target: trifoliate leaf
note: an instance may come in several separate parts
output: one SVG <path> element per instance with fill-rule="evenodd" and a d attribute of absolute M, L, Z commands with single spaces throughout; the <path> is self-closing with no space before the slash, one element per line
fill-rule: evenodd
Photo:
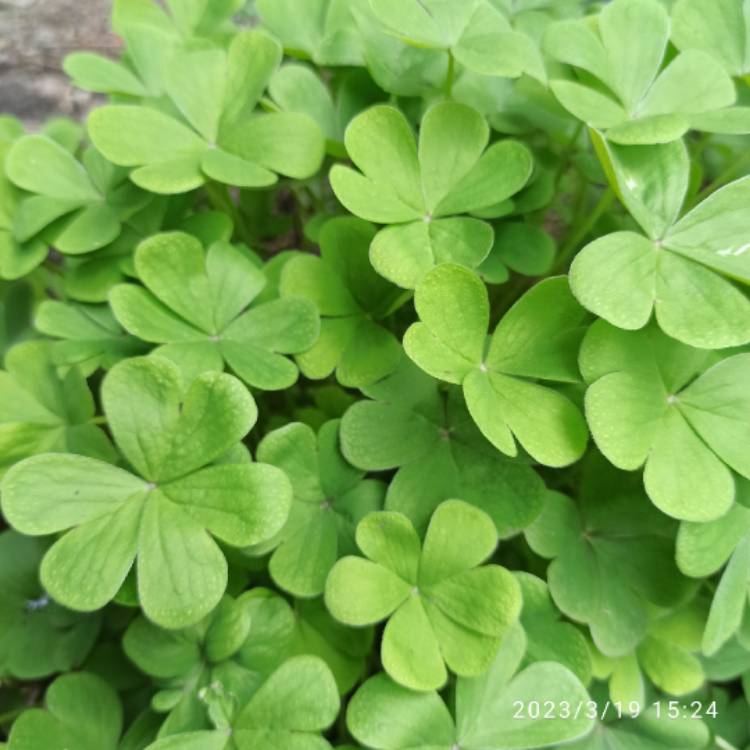
<path fill-rule="evenodd" d="M 664 607 L 674 606 L 684 593 L 687 582 L 679 575 L 673 561 L 673 524 L 655 511 L 644 498 L 638 495 L 589 496 L 578 505 L 562 494 L 550 492 L 544 509 L 538 519 L 524 532 L 532 549 L 544 557 L 553 559 L 547 576 L 552 599 L 563 613 L 575 620 L 589 625 L 596 646 L 607 656 L 621 656 L 630 652 L 646 635 L 648 619 L 647 602 Z M 657 567 L 667 573 L 655 582 L 652 573 Z"/>
<path fill-rule="evenodd" d="M 525 72 L 544 80 L 545 72 L 539 51 L 531 38 L 514 30 L 495 3 L 476 0 L 459 4 L 446 4 L 437 0 L 406 0 L 400 3 L 393 0 L 372 0 L 371 6 L 376 16 L 391 33 L 418 47 L 445 50 L 470 70 L 485 75 L 517 78 Z"/>
<path fill-rule="evenodd" d="M 37 309 L 34 324 L 38 331 L 58 340 L 50 346 L 52 360 L 58 365 L 76 365 L 86 372 L 92 372 L 100 367 L 107 369 L 125 357 L 143 353 L 144 347 L 139 341 L 125 332 L 117 322 L 107 306 L 64 303 L 56 300 L 44 300 Z"/>
<path fill-rule="evenodd" d="M 30 341 L 19 344 L 8 351 L 5 357 L 5 369 L 0 371 L 0 474 L 22 459 L 40 453 L 75 453 L 106 461 L 115 460 L 116 454 L 108 438 L 96 423 L 94 400 L 85 379 L 77 368 L 70 368 L 63 376 L 56 370 L 52 349 L 48 343 L 40 341 Z"/>
<path fill-rule="evenodd" d="M 309 58 L 320 66 L 362 65 L 361 43 L 354 24 L 353 13 L 360 4 L 366 4 L 359 0 L 314 0 L 301 6 L 294 4 L 293 0 L 258 0 L 256 7 L 262 22 L 276 36 L 281 40 L 287 53 L 294 56 Z"/>
<path fill-rule="evenodd" d="M 517 453 L 516 439 L 534 459 L 549 466 L 564 466 L 581 458 L 587 442 L 587 430 L 581 413 L 571 401 L 559 392 L 538 384 L 530 379 L 573 382 L 579 379 L 575 359 L 587 315 L 571 295 L 565 278 L 546 279 L 524 295 L 506 314 L 496 328 L 485 354 L 485 342 L 489 320 L 489 303 L 485 286 L 474 273 L 457 265 L 443 264 L 432 271 L 420 282 L 415 293 L 415 304 L 420 320 L 408 329 L 404 338 L 404 348 L 411 359 L 434 377 L 462 385 L 468 409 L 483 434 L 503 453 L 514 457 Z"/>
<path fill-rule="evenodd" d="M 177 367 L 162 358 L 135 358 L 115 365 L 104 380 L 102 395 L 105 413 L 116 444 L 137 474 L 82 456 L 45 454 L 30 458 L 14 467 L 3 481 L 3 510 L 8 521 L 21 532 L 35 536 L 70 530 L 49 549 L 40 568 L 43 585 L 55 599 L 70 608 L 87 611 L 101 607 L 114 597 L 137 557 L 139 599 L 147 616 L 162 627 L 183 627 L 201 620 L 218 603 L 226 586 L 226 560 L 211 534 L 236 547 L 259 543 L 274 536 L 285 523 L 291 498 L 291 488 L 285 476 L 273 466 L 246 463 L 205 466 L 235 445 L 253 425 L 257 412 L 253 399 L 239 381 L 228 375 L 210 372 L 197 378 L 184 395 Z"/>
<path fill-rule="evenodd" d="M 42 238 L 35 237 L 26 242 L 19 242 L 15 235 L 14 227 L 19 208 L 25 194 L 11 182 L 6 173 L 7 154 L 12 144 L 23 131 L 8 141 L 0 141 L 0 277 L 4 279 L 17 279 L 23 277 L 44 261 L 48 254 L 48 245 Z"/>
<path fill-rule="evenodd" d="M 678 220 L 677 216 L 688 186 L 689 161 L 683 144 L 623 148 L 605 145 L 599 140 L 599 152 L 624 203 L 650 237 L 646 237 L 631 231 L 620 231 L 600 237 L 583 248 L 575 258 L 570 271 L 571 288 L 582 305 L 614 325 L 630 330 L 641 329 L 651 319 L 652 313 L 665 333 L 689 345 L 704 348 L 721 348 L 750 342 L 750 299 L 732 281 L 750 282 L 750 270 L 747 238 L 748 224 L 744 209 L 750 190 L 750 179 L 745 178 L 731 183 L 710 196 Z"/>
<path fill-rule="evenodd" d="M 677 0 L 673 10 L 671 39 L 680 50 L 698 49 L 715 57 L 731 76 L 740 77 L 750 73 L 750 47 L 747 42 L 746 23 L 743 13 L 743 5 L 727 0 L 717 0 L 713 3 L 706 0 Z"/>
<path fill-rule="evenodd" d="M 389 225 L 374 237 L 370 250 L 371 262 L 378 273 L 401 287 L 414 288 L 420 278 L 436 264 L 448 261 L 475 268 L 486 257 L 492 244 L 493 234 L 489 225 L 477 219 L 457 215 L 491 206 L 517 192 L 529 179 L 532 159 L 526 147 L 517 142 L 507 141 L 494 144 L 487 149 L 489 130 L 483 118 L 469 107 L 452 102 L 443 102 L 432 107 L 424 117 L 417 146 L 409 123 L 400 111 L 388 105 L 378 105 L 357 116 L 348 126 L 345 137 L 346 151 L 361 173 L 338 164 L 331 170 L 330 179 L 336 196 L 349 211 L 367 220 Z"/>
<path fill-rule="evenodd" d="M 116 750 L 123 722 L 123 712 L 119 698 L 113 689 L 102 679 L 92 674 L 81 672 L 61 676 L 50 685 L 45 696 L 45 709 L 36 708 L 25 712 L 13 725 L 9 739 L 9 750 L 66 750 L 73 748 L 84 750 Z"/>
<path fill-rule="evenodd" d="M 381 656 L 385 670 L 397 682 L 412 689 L 427 690 L 440 688 L 447 679 L 446 666 L 459 675 L 479 675 L 490 665 L 504 634 L 520 613 L 520 588 L 508 571 L 498 565 L 480 565 L 493 552 L 497 533 L 491 519 L 482 511 L 464 502 L 455 500 L 442 503 L 432 516 L 421 550 L 418 536 L 406 517 L 398 513 L 383 511 L 367 515 L 357 527 L 356 540 L 365 557 L 344 557 L 335 564 L 326 582 L 325 601 L 333 616 L 350 626 L 365 625 L 388 619 L 381 648 Z"/>
<path fill-rule="evenodd" d="M 323 158 L 324 136 L 314 121 L 306 115 L 294 113 L 254 113 L 256 104 L 280 61 L 281 49 L 274 39 L 259 30 L 236 34 L 226 51 L 210 48 L 181 51 L 171 56 L 164 75 L 166 93 L 183 117 L 179 118 L 147 106 L 112 104 L 98 109 L 91 114 L 88 124 L 90 136 L 97 147 L 111 162 L 126 167 L 135 167 L 130 179 L 150 192 L 171 194 L 184 192 L 200 186 L 207 178 L 241 187 L 266 187 L 276 181 L 276 172 L 297 178 L 309 177 L 316 172 Z"/>
<path fill-rule="evenodd" d="M 206 252 L 198 240 L 184 233 L 174 232 L 155 236 L 139 245 L 135 258 L 136 271 L 146 287 L 120 285 L 111 290 L 110 299 L 115 316 L 126 330 L 144 341 L 163 344 L 155 353 L 175 362 L 189 379 L 207 371 L 221 371 L 225 363 L 245 382 L 257 388 L 275 390 L 290 387 L 297 379 L 297 368 L 284 354 L 304 351 L 315 343 L 320 327 L 313 302 L 299 297 L 279 299 L 251 306 L 267 282 L 265 276 L 244 252 L 225 242 L 216 242 Z"/>
<path fill-rule="evenodd" d="M 341 442 L 343 454 L 352 465 L 371 471 L 399 469 L 387 489 L 386 508 L 406 514 L 418 530 L 423 530 L 435 508 L 444 500 L 458 496 L 482 509 L 491 516 L 500 535 L 508 536 L 527 526 L 541 510 L 544 486 L 532 467 L 504 458 L 480 433 L 466 409 L 461 392 L 457 389 L 442 390 L 435 381 L 417 368 L 408 358 L 404 357 L 395 374 L 363 390 L 370 400 L 358 402 L 349 408 L 341 420 Z"/>
<path fill-rule="evenodd" d="M 341 455 L 338 445 L 338 423 L 331 421 L 323 426 L 317 436 L 311 428 L 301 423 L 291 423 L 266 435 L 258 447 L 258 460 L 281 468 L 292 481 L 295 499 L 286 525 L 280 533 L 278 545 L 269 562 L 269 572 L 277 585 L 298 597 L 317 596 L 323 592 L 326 578 L 336 560 L 346 554 L 355 552 L 354 531 L 357 523 L 368 513 L 381 508 L 386 486 L 376 480 L 364 480 L 364 473 L 350 466 Z"/>
<path fill-rule="evenodd" d="M 333 723 L 338 713 L 340 704 L 338 691 L 331 671 L 321 659 L 311 656 L 296 656 L 284 662 L 265 682 L 241 711 L 233 728 L 233 735 L 240 750 L 323 750 L 330 746 L 319 735 Z"/>
<path fill-rule="evenodd" d="M 735 484 L 731 469 L 748 478 L 750 471 L 747 457 L 740 447 L 749 439 L 750 400 L 743 396 L 741 384 L 750 373 L 750 358 L 745 353 L 731 356 L 712 366 L 707 354 L 670 339 L 652 325 L 639 332 L 621 331 L 600 320 L 592 326 L 583 342 L 580 361 L 583 374 L 589 385 L 586 395 L 586 416 L 597 446 L 616 467 L 631 471 L 644 466 L 644 482 L 647 493 L 656 506 L 668 515 L 682 520 L 706 522 L 724 516 L 735 499 Z"/>
<path fill-rule="evenodd" d="M 122 221 L 143 206 L 148 197 L 126 181 L 126 172 L 112 166 L 93 148 L 84 153 L 83 165 L 68 151 L 49 137 L 42 135 L 28 135 L 16 141 L 6 156 L 5 169 L 8 177 L 16 186 L 31 194 L 19 203 L 14 219 L 13 234 L 16 241 L 22 244 L 39 238 L 63 253 L 74 255 L 88 253 L 109 244 L 120 234 Z"/>
<path fill-rule="evenodd" d="M 486 674 L 481 677 L 457 679 L 455 720 L 441 697 L 435 692 L 415 693 L 397 684 L 384 674 L 375 675 L 362 685 L 351 700 L 347 713 L 347 726 L 356 739 L 367 747 L 386 750 L 449 750 L 458 747 L 474 750 L 499 747 L 515 750 L 546 747 L 570 741 L 588 734 L 594 721 L 585 715 L 549 718 L 518 716 L 518 704 L 526 705 L 529 701 L 550 702 L 555 705 L 569 701 L 572 706 L 589 701 L 587 693 L 576 677 L 563 666 L 550 662 L 539 662 L 516 674 L 522 658 L 525 641 L 521 629 L 512 628 L 505 637 L 499 652 Z M 381 721 L 381 716 L 387 716 L 389 721 Z"/>
<path fill-rule="evenodd" d="M 317 379 L 329 376 L 334 369 L 340 384 L 350 387 L 366 386 L 391 374 L 400 361 L 401 349 L 397 338 L 380 322 L 405 301 L 402 291 L 385 281 L 373 271 L 369 263 L 368 250 L 376 231 L 367 223 L 354 218 L 336 218 L 326 223 L 320 233 L 321 257 L 299 254 L 284 265 L 281 281 L 281 294 L 309 299 L 316 305 L 321 317 L 320 337 L 311 349 L 296 357 L 304 376 Z"/>
<path fill-rule="evenodd" d="M 544 37 L 544 50 L 553 58 L 581 71 L 580 81 L 558 79 L 551 82 L 552 90 L 562 105 L 574 116 L 596 129 L 606 131 L 607 140 L 626 145 L 665 143 L 677 140 L 688 130 L 699 125 L 699 116 L 732 106 L 737 96 L 732 81 L 716 58 L 698 49 L 690 49 L 679 54 L 664 67 L 664 59 L 669 37 L 669 18 L 664 7 L 655 0 L 614 0 L 598 15 L 598 24 L 596 32 L 583 20 L 564 20 L 550 26 Z M 603 93 L 600 86 L 586 76 L 593 76 L 612 93 Z"/>

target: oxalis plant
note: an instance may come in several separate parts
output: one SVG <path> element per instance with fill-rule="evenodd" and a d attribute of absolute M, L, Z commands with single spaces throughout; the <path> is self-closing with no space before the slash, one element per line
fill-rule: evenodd
<path fill-rule="evenodd" d="M 0 748 L 23 750 L 750 750 L 750 0 L 113 0 L 112 28 L 123 44 L 118 60 L 83 51 L 64 60 L 72 85 L 101 96 L 84 123 L 55 118 L 31 132 L 11 116 L 0 121 Z"/>

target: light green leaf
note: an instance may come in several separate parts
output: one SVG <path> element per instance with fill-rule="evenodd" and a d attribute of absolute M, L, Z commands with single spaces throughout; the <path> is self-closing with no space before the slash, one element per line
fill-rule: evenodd
<path fill-rule="evenodd" d="M 36 708 L 26 711 L 13 725 L 9 739 L 10 746 L 15 750 L 63 750 L 74 747 L 83 750 L 116 750 L 123 722 L 123 711 L 117 694 L 107 682 L 94 674 L 81 672 L 58 677 L 48 688 L 45 697 L 46 709 Z"/>
<path fill-rule="evenodd" d="M 750 592 L 750 539 L 746 536 L 739 542 L 728 563 L 714 595 L 702 642 L 702 651 L 709 656 L 715 654 L 739 629 L 746 611 Z"/>
<path fill-rule="evenodd" d="M 199 621 L 217 605 L 226 588 L 227 578 L 227 563 L 219 547 L 201 525 L 156 491 L 150 495 L 144 509 L 138 541 L 138 594 L 145 613 L 156 623 L 168 628 L 181 627 Z"/>
<path fill-rule="evenodd" d="M 232 730 L 241 750 L 256 748 L 263 750 L 274 748 L 281 750 L 294 750 L 298 748 L 324 748 L 329 746 L 318 734 L 328 728 L 336 718 L 340 704 L 338 691 L 331 671 L 320 658 L 309 656 L 298 656 L 287 660 L 274 672 L 258 690 L 240 713 Z"/>
<path fill-rule="evenodd" d="M 173 118 L 156 110 L 130 105 L 108 105 L 92 111 L 88 121 L 89 134 L 96 148 L 108 159 L 116 164 L 133 167 L 148 164 L 168 165 L 180 159 L 188 159 L 205 150 L 207 146 L 199 136 Z"/>
<path fill-rule="evenodd" d="M 346 719 L 349 730 L 358 741 L 367 746 L 384 750 L 401 750 L 405 748 L 424 749 L 436 747 L 451 747 L 455 739 L 455 728 L 449 711 L 437 693 L 432 692 L 422 693 L 409 690 L 397 684 L 384 674 L 379 674 L 367 680 L 356 692 L 349 703 Z M 387 723 L 380 720 L 381 716 L 388 716 Z"/>
<path fill-rule="evenodd" d="M 99 200 L 101 196 L 78 161 L 65 149 L 50 138 L 40 135 L 20 138 L 10 150 L 5 160 L 5 166 L 9 178 L 17 185 L 25 190 L 54 199 L 76 203 L 82 203 Z"/>

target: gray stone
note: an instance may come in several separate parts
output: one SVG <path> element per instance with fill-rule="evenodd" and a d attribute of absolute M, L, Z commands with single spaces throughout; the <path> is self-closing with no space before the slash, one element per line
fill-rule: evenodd
<path fill-rule="evenodd" d="M 120 41 L 110 30 L 111 0 L 0 0 L 0 112 L 17 116 L 32 130 L 49 118 L 61 115 L 81 119 L 98 98 L 73 87 L 61 69 L 62 60 L 70 51 L 89 50 L 116 57 L 120 46 Z"/>

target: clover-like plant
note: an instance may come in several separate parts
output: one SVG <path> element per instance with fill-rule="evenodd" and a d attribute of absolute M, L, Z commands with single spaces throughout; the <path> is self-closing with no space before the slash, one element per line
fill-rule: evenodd
<path fill-rule="evenodd" d="M 113 166 L 93 147 L 85 150 L 82 164 L 65 148 L 50 137 L 38 134 L 25 136 L 15 141 L 5 156 L 5 173 L 10 181 L 25 192 L 16 206 L 11 231 L 16 250 L 14 264 L 9 253 L 5 258 L 5 275 L 12 278 L 23 275 L 45 259 L 49 245 L 63 253 L 73 255 L 88 253 L 111 243 L 121 232 L 122 222 L 148 202 L 149 196 L 127 181 L 126 172 Z M 28 256 L 24 257 L 24 245 L 28 250 Z"/>
<path fill-rule="evenodd" d="M 405 301 L 404 292 L 376 275 L 369 263 L 368 252 L 376 230 L 367 223 L 350 217 L 332 219 L 323 226 L 319 238 L 321 256 L 299 255 L 292 258 L 284 265 L 281 280 L 281 294 L 309 299 L 315 303 L 321 317 L 320 336 L 314 345 L 296 358 L 304 376 L 315 379 L 327 377 L 335 370 L 338 382 L 349 387 L 362 387 L 381 379 L 394 371 L 401 357 L 401 348 L 397 339 L 381 322 Z"/>
<path fill-rule="evenodd" d="M 116 454 L 107 436 L 97 423 L 95 402 L 85 379 L 77 367 L 70 368 L 62 375 L 56 370 L 50 343 L 41 341 L 30 341 L 19 344 L 8 351 L 4 359 L 5 369 L 0 371 L 0 475 L 21 459 L 37 454 L 55 452 L 80 454 L 107 461 L 115 459 Z"/>
<path fill-rule="evenodd" d="M 672 41 L 682 51 L 697 49 L 712 55 L 723 65 L 728 73 L 737 79 L 750 75 L 750 38 L 746 30 L 746 8 L 744 3 L 737 3 L 730 0 L 678 0 L 674 6 L 672 14 Z"/>
<path fill-rule="evenodd" d="M 145 341 L 162 344 L 155 353 L 172 360 L 190 377 L 208 371 L 222 371 L 226 362 L 235 374 L 254 387 L 269 390 L 288 388 L 297 380 L 297 367 L 284 354 L 304 351 L 317 341 L 319 325 L 316 309 L 310 300 L 289 297 L 251 306 L 266 284 L 266 277 L 245 252 L 225 242 L 216 242 L 205 251 L 198 240 L 184 232 L 159 234 L 140 244 L 135 256 L 135 269 L 146 288 L 132 284 L 115 286 L 110 295 L 112 309 L 120 324 L 133 335 Z"/>
<path fill-rule="evenodd" d="M 732 80 L 715 57 L 694 47 L 680 53 L 662 69 L 670 35 L 670 21 L 667 11 L 657 0 L 614 0 L 603 8 L 597 19 L 597 29 L 593 30 L 585 20 L 566 20 L 552 25 L 544 36 L 544 49 L 550 56 L 583 72 L 581 81 L 557 79 L 550 82 L 551 88 L 563 106 L 576 117 L 592 127 L 606 132 L 607 140 L 628 145 L 664 143 L 677 140 L 689 129 L 723 132 L 728 125 L 735 126 L 736 113 L 731 108 L 737 97 Z M 750 122 L 744 117 L 745 122 L 738 132 L 746 132 Z"/>
<path fill-rule="evenodd" d="M 84 373 L 93 372 L 100 368 L 109 369 L 112 365 L 125 358 L 145 353 L 148 346 L 125 332 L 114 317 L 109 306 L 66 303 L 56 300 L 45 300 L 37 307 L 34 323 L 36 329 L 50 338 L 50 356 L 54 364 L 61 366 L 76 366 Z"/>
<path fill-rule="evenodd" d="M 281 48 L 272 37 L 255 30 L 234 36 L 227 51 L 210 46 L 176 52 L 170 57 L 165 73 L 165 89 L 173 106 L 174 115 L 152 106 L 123 104 L 107 105 L 93 112 L 89 119 L 89 133 L 95 145 L 114 164 L 135 168 L 130 177 L 136 184 L 152 192 L 169 194 L 185 192 L 200 186 L 208 179 L 244 187 L 269 186 L 277 180 L 276 172 L 298 178 L 310 177 L 317 170 L 323 158 L 324 138 L 316 123 L 305 115 L 294 113 L 255 113 L 256 104 L 281 59 Z"/>
<path fill-rule="evenodd" d="M 426 527 L 432 513 L 442 501 L 461 495 L 463 500 L 477 506 L 492 518 L 500 535 L 508 536 L 528 525 L 540 511 L 543 503 L 544 486 L 539 477 L 529 466 L 506 458 L 493 447 L 476 427 L 457 388 L 443 390 L 435 380 L 417 368 L 407 357 L 403 357 L 398 369 L 389 377 L 362 390 L 370 398 L 356 402 L 344 413 L 341 424 L 341 447 L 346 458 L 354 466 L 370 471 L 397 470 L 388 487 L 386 509 L 406 514 L 421 533 Z"/>
<path fill-rule="evenodd" d="M 527 148 L 517 141 L 501 141 L 488 147 L 489 129 L 482 116 L 468 106 L 444 101 L 431 108 L 421 123 L 418 148 L 409 121 L 400 111 L 389 105 L 375 106 L 354 118 L 345 132 L 345 148 L 360 172 L 342 165 L 335 165 L 330 174 L 331 185 L 338 199 L 349 211 L 369 221 L 390 225 L 378 232 L 371 244 L 370 259 L 376 272 L 399 286 L 410 289 L 436 264 L 449 261 L 475 268 L 489 253 L 494 238 L 491 226 L 480 219 L 460 215 L 497 205 L 521 189 L 531 174 L 531 157 Z"/>
<path fill-rule="evenodd" d="M 128 658 L 144 672 L 154 678 L 159 690 L 151 699 L 151 707 L 158 713 L 167 715 L 158 730 L 158 737 L 165 737 L 186 732 L 203 730 L 212 726 L 212 720 L 230 724 L 239 707 L 244 706 L 260 685 L 253 672 L 243 669 L 233 658 L 246 641 L 251 627 L 251 616 L 247 595 L 236 600 L 224 595 L 215 609 L 199 622 L 185 629 L 169 630 L 158 627 L 142 616 L 133 619 L 123 637 L 123 648 Z"/>
<path fill-rule="evenodd" d="M 575 715 L 519 715 L 519 707 L 538 702 L 543 706 L 569 705 L 575 707 L 588 704 L 588 694 L 578 678 L 564 666 L 554 662 L 538 662 L 519 671 L 526 645 L 523 631 L 516 625 L 508 631 L 493 662 L 481 677 L 459 677 L 456 684 L 455 717 L 436 692 L 415 693 L 394 682 L 385 674 L 376 675 L 363 684 L 354 695 L 347 711 L 347 725 L 357 740 L 372 750 L 466 750 L 542 748 L 564 744 L 588 734 L 594 726 L 593 718 L 584 710 Z"/>
<path fill-rule="evenodd" d="M 589 329 L 581 349 L 581 370 L 589 386 L 586 393 L 586 415 L 595 442 L 604 455 L 617 467 L 628 471 L 644 467 L 643 479 L 646 491 L 654 504 L 667 515 L 684 520 L 702 522 L 715 520 L 728 512 L 736 496 L 734 472 L 750 479 L 750 456 L 745 448 L 750 440 L 750 402 L 744 385 L 750 377 L 750 355 L 742 353 L 720 359 L 710 353 L 684 345 L 666 336 L 652 325 L 635 333 L 615 328 L 604 321 L 598 321 Z"/>
<path fill-rule="evenodd" d="M 688 589 L 688 581 L 680 576 L 673 561 L 674 551 L 670 533 L 674 524 L 658 513 L 642 496 L 626 494 L 611 497 L 587 496 L 579 505 L 560 493 L 549 492 L 542 514 L 524 532 L 533 551 L 552 560 L 547 572 L 550 594 L 557 607 L 570 618 L 588 625 L 595 644 L 604 654 L 617 657 L 630 653 L 646 636 L 649 614 L 649 603 L 666 608 L 677 605 Z M 656 579 L 652 572 L 657 568 L 670 572 Z M 608 582 L 615 579 L 619 582 L 615 587 Z"/>
<path fill-rule="evenodd" d="M 507 570 L 497 565 L 481 565 L 495 550 L 497 535 L 493 522 L 484 512 L 462 501 L 450 500 L 439 505 L 432 517 L 422 544 L 409 520 L 399 513 L 384 511 L 369 514 L 357 525 L 356 542 L 365 557 L 346 556 L 335 564 L 326 582 L 325 602 L 332 615 L 348 625 L 361 626 L 388 619 L 381 647 L 381 657 L 384 669 L 398 683 L 415 690 L 432 690 L 442 687 L 447 679 L 447 667 L 458 675 L 477 676 L 489 667 L 504 635 L 520 614 L 521 599 L 519 585 Z"/>
<path fill-rule="evenodd" d="M 256 6 L 261 21 L 283 44 L 285 51 L 294 56 L 308 58 L 322 66 L 361 65 L 362 61 L 361 42 L 354 23 L 353 10 L 359 5 L 366 4 L 366 0 L 318 0 L 300 5 L 291 0 L 258 0 Z"/>
<path fill-rule="evenodd" d="M 62 63 L 79 93 L 64 102 L 76 118 L 0 115 L 0 749 L 20 750 L 750 750 L 750 0 L 113 0 L 107 52 L 73 52 Z"/>
<path fill-rule="evenodd" d="M 217 729 L 180 733 L 160 739 L 148 746 L 146 750 L 241 750 L 330 750 L 330 745 L 319 735 L 332 724 L 339 710 L 339 696 L 333 676 L 322 660 L 309 656 L 297 656 L 286 661 L 270 675 L 232 719 L 231 723 L 217 722 Z"/>
<path fill-rule="evenodd" d="M 629 230 L 615 232 L 598 238 L 583 248 L 573 261 L 570 271 L 571 288 L 582 305 L 617 327 L 630 330 L 643 328 L 654 315 L 661 329 L 670 336 L 690 345 L 710 349 L 741 345 L 750 342 L 750 302 L 745 291 L 732 282 L 750 283 L 750 220 L 745 209 L 750 195 L 750 179 L 744 178 L 731 183 L 711 195 L 678 219 L 688 189 L 690 165 L 685 145 L 679 142 L 663 146 L 631 148 L 601 145 L 601 151 L 624 203 L 648 237 Z"/>
<path fill-rule="evenodd" d="M 227 561 L 212 535 L 235 547 L 259 543 L 274 536 L 285 523 L 291 499 L 291 486 L 277 467 L 247 463 L 208 465 L 235 445 L 254 424 L 258 412 L 252 397 L 238 380 L 226 374 L 207 373 L 198 377 L 184 392 L 178 368 L 163 358 L 132 358 L 113 367 L 101 387 L 105 414 L 116 444 L 133 471 L 87 457 L 47 453 L 24 460 L 7 473 L 2 483 L 2 507 L 6 518 L 20 532 L 34 536 L 67 531 L 45 554 L 40 570 L 43 586 L 58 602 L 73 609 L 87 611 L 99 608 L 115 597 L 137 557 L 138 595 L 147 616 L 162 627 L 182 627 L 199 621 L 218 604 L 227 583 Z"/>
<path fill-rule="evenodd" d="M 117 692 L 102 678 L 88 672 L 79 672 L 59 676 L 46 691 L 44 709 L 38 708 L 25 712 L 14 725 L 8 740 L 9 750 L 65 750 L 72 747 L 81 750 L 117 750 L 123 723 L 123 708 Z"/>
<path fill-rule="evenodd" d="M 420 367 L 434 377 L 462 386 L 468 409 L 481 431 L 496 448 L 511 457 L 518 454 L 517 441 L 536 461 L 551 466 L 564 466 L 578 460 L 585 450 L 588 434 L 585 422 L 577 406 L 566 395 L 533 381 L 577 382 L 579 375 L 575 359 L 578 346 L 585 329 L 586 314 L 570 293 L 566 279 L 560 277 L 545 280 L 526 293 L 502 318 L 487 345 L 490 308 L 485 284 L 471 270 L 452 264 L 442 264 L 425 276 L 415 291 L 415 305 L 420 321 L 409 328 L 404 337 L 404 350 Z"/>
<path fill-rule="evenodd" d="M 539 50 L 530 37 L 514 30 L 498 3 L 491 0 L 469 0 L 459 3 L 446 3 L 439 0 L 371 0 L 372 11 L 389 32 L 420 48 L 443 50 L 449 55 L 449 76 L 456 62 L 474 72 L 486 76 L 518 77 L 525 73 L 545 81 L 545 71 Z"/>
<path fill-rule="evenodd" d="M 360 520 L 369 513 L 381 509 L 386 487 L 380 481 L 364 479 L 364 472 L 349 465 L 341 454 L 338 445 L 338 423 L 332 420 L 322 426 L 317 436 L 311 428 L 301 423 L 291 423 L 267 434 L 259 444 L 257 454 L 259 460 L 282 469 L 292 482 L 294 498 L 289 518 L 278 539 L 278 544 L 269 561 L 269 573 L 279 587 L 299 597 L 311 597 L 323 593 L 327 576 L 337 559 L 356 550 L 354 531 Z"/>

